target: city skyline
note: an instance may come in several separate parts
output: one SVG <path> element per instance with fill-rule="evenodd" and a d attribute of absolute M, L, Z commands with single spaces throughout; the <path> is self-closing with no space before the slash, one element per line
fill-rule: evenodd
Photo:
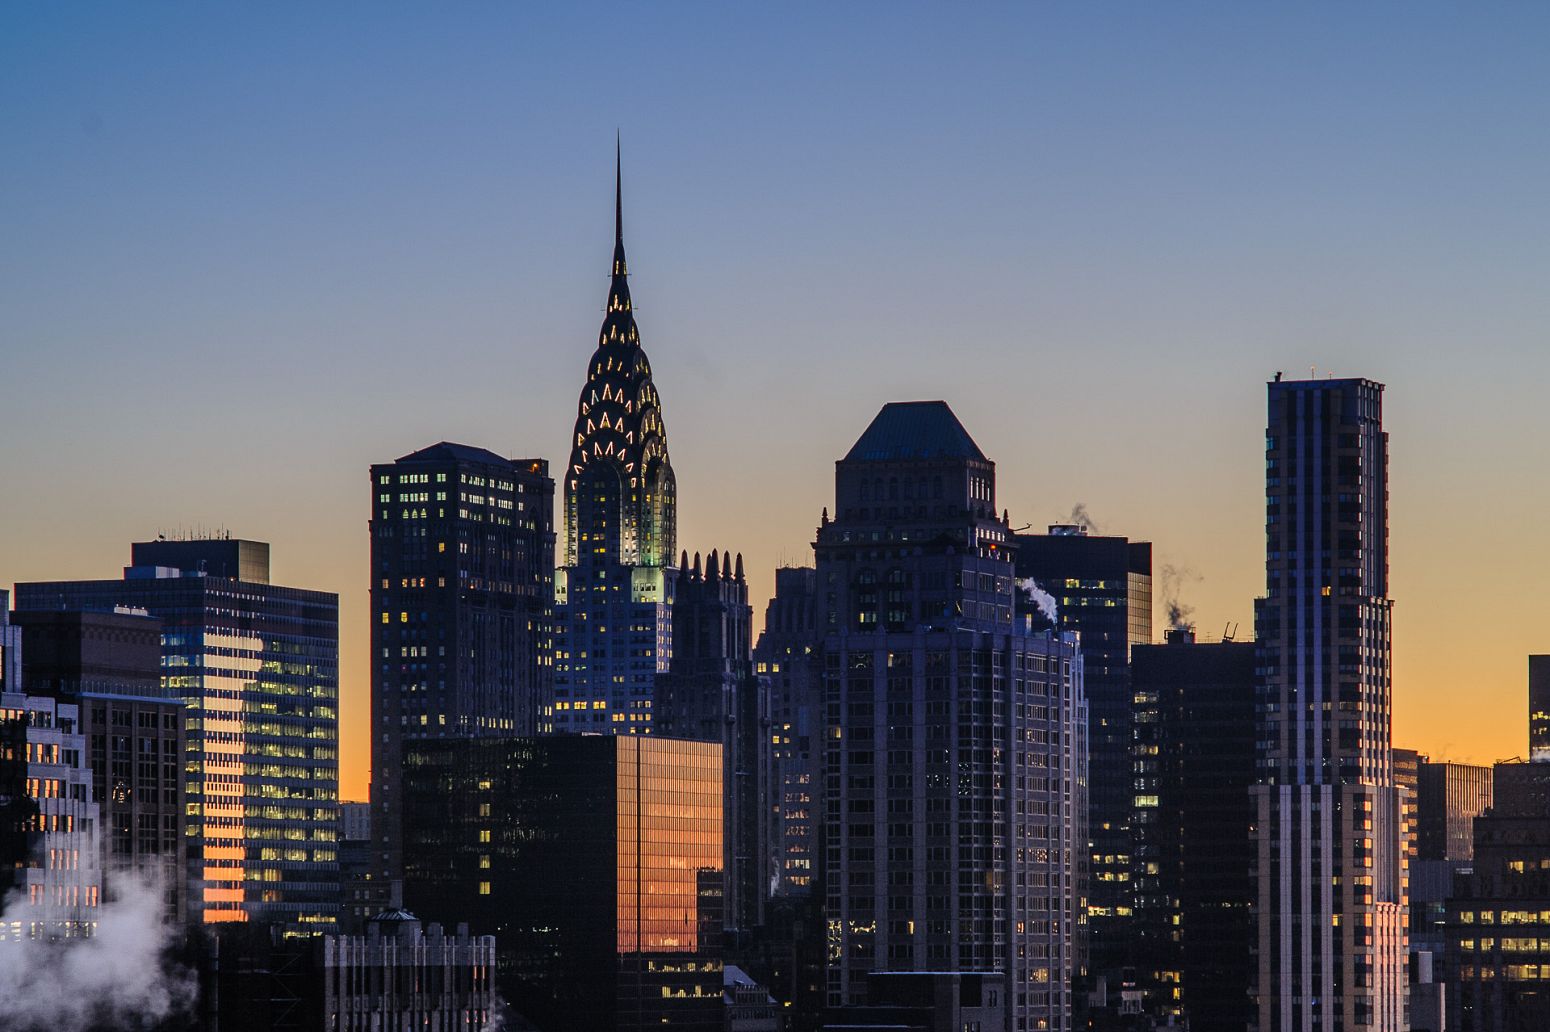
<path fill-rule="evenodd" d="M 736 541 L 745 555 L 757 630 L 779 564 L 807 565 L 832 463 L 884 401 L 946 399 L 997 463 L 1002 505 L 1037 530 L 1086 504 L 1104 531 L 1155 543 L 1158 571 L 1175 567 L 1203 638 L 1232 623 L 1248 638 L 1254 598 L 1264 593 L 1260 389 L 1280 369 L 1297 378 L 1310 363 L 1386 382 L 1392 465 L 1395 744 L 1477 764 L 1528 752 L 1520 727 L 1526 654 L 1547 650 L 1533 574 L 1550 556 L 1532 520 L 1550 496 L 1531 476 L 1547 453 L 1532 391 L 1550 369 L 1542 349 L 1545 201 L 1533 191 L 1548 156 L 1522 129 L 1543 122 L 1545 71 L 1526 63 L 1535 24 L 1452 22 L 1434 11 L 1409 23 L 1418 55 L 1297 34 L 1300 62 L 1260 52 L 1270 69 L 1232 103 L 1194 94 L 1204 80 L 1187 76 L 1141 115 L 1130 109 L 1154 77 L 1216 43 L 1297 23 L 1261 14 L 1194 35 L 1153 23 L 1183 53 L 1169 57 L 1129 40 L 1118 55 L 1091 53 L 1102 20 L 1062 14 L 1029 21 L 1068 47 L 1035 75 L 1011 46 L 990 48 L 984 77 L 969 85 L 926 76 L 950 96 L 936 102 L 869 51 L 842 74 L 840 45 L 865 19 L 840 15 L 826 43 L 765 26 L 819 63 L 831 88 L 870 72 L 909 101 L 909 116 L 884 109 L 851 139 L 840 127 L 872 110 L 856 98 L 801 131 L 802 103 L 822 94 L 781 61 L 757 66 L 792 97 L 739 88 L 752 122 L 785 119 L 771 137 L 708 100 L 668 121 L 652 111 L 696 82 L 658 71 L 629 105 L 600 89 L 512 127 L 437 120 L 458 98 L 483 100 L 465 118 L 494 117 L 491 94 L 536 95 L 557 59 L 508 72 L 488 47 L 418 109 L 391 90 L 406 118 L 439 125 L 440 161 L 377 168 L 392 121 L 351 122 L 371 105 L 320 73 L 272 104 L 323 98 L 321 113 L 286 131 L 287 153 L 261 158 L 274 108 L 252 98 L 276 80 L 260 59 L 273 27 L 246 45 L 216 34 L 229 71 L 186 57 L 145 74 L 156 107 L 184 75 L 211 75 L 210 99 L 180 101 L 171 110 L 227 127 L 196 147 L 135 103 L 133 59 L 39 17 L 30 58 L 9 42 L 7 83 L 42 93 L 27 112 L 4 106 L 5 126 L 47 144 L 12 168 L 10 245 L 0 249 L 9 371 L 0 392 L 13 429 L 0 468 L 10 487 L 0 582 L 118 577 L 132 542 L 198 523 L 274 544 L 279 582 L 340 594 L 342 796 L 365 799 L 368 652 L 368 468 L 443 440 L 560 462 L 577 379 L 592 346 L 607 247 L 611 134 L 623 123 L 626 202 L 642 328 L 673 425 L 682 542 Z M 1503 60 L 1468 88 L 1426 77 L 1468 47 L 1497 48 Z M 38 76 L 68 43 L 102 63 L 51 93 Z M 415 19 L 398 16 L 365 35 L 370 57 L 402 53 Z M 1082 90 L 1122 58 L 1140 61 L 1097 112 Z M 990 37 L 988 20 L 954 23 L 939 50 Z M 879 24 L 885 40 L 925 53 L 924 27 Z M 1325 142 L 1325 165 L 1278 171 L 1310 141 Z M 1507 92 L 1522 102 L 1493 121 L 1467 123 Z M 994 97 L 1014 68 L 1033 79 L 1010 100 Z M 175 199 L 158 146 L 188 172 Z M 1198 127 L 1167 107 L 1188 100 L 1205 106 Z M 1280 117 L 1280 137 L 1260 127 L 1255 100 Z M 305 190 L 290 182 L 314 158 L 322 171 Z M 1168 161 L 1173 139 L 1193 142 L 1190 160 Z M 1257 177 L 1264 194 L 1246 199 L 1238 176 Z M 1345 14 L 1352 27 L 1375 28 L 1373 14 Z M 1145 158 L 1152 175 L 1123 172 L 1130 158 Z M 792 186 L 818 160 L 816 186 Z M 976 115 L 951 129 L 954 103 Z M 429 184 L 425 211 L 405 208 Z M 1413 91 L 1396 113 L 1389 90 Z"/>

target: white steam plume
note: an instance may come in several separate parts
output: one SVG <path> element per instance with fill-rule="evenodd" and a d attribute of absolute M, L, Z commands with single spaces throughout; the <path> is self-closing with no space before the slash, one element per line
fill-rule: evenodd
<path fill-rule="evenodd" d="M 166 960 L 174 929 L 166 917 L 163 889 L 160 878 L 123 871 L 113 878 L 114 897 L 95 910 L 96 930 L 91 937 L 54 940 L 10 939 L 0 942 L 0 1024 L 15 1032 L 84 1032 L 104 1028 L 129 1030 L 147 1027 L 192 1008 L 198 989 L 193 973 Z M 20 893 L 13 892 L 7 897 L 0 919 L 26 920 L 38 912 Z"/>
<path fill-rule="evenodd" d="M 1018 586 L 1022 588 L 1045 617 L 1055 626 L 1059 626 L 1056 601 L 1053 595 L 1041 588 L 1033 578 L 1025 578 L 1018 581 Z"/>

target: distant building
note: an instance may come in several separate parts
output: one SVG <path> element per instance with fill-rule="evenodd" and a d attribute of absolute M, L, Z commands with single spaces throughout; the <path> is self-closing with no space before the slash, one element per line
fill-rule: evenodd
<path fill-rule="evenodd" d="M 165 892 L 169 917 L 179 924 L 186 920 L 188 895 L 187 860 L 188 823 L 184 779 L 186 744 L 185 703 L 161 684 L 161 623 L 141 612 L 17 611 L 12 619 L 24 629 L 23 681 L 26 692 L 77 705 L 93 777 L 92 800 L 100 809 L 100 835 L 108 894 L 122 869 L 154 874 Z"/>
<path fill-rule="evenodd" d="M 63 939 L 90 936 L 94 932 L 102 896 L 102 868 L 98 844 L 97 811 L 91 799 L 91 778 L 84 735 L 80 733 L 77 707 L 47 698 L 8 693 L 0 695 L 0 769 L 0 785 L 21 786 L 32 803 L 20 807 L 8 800 L 3 812 L 18 824 L 3 830 L 16 852 L 9 860 L 18 866 L 8 873 L 12 895 L 0 916 L 0 941 L 31 939 Z"/>
<path fill-rule="evenodd" d="M 417 914 L 463 916 L 497 937 L 499 994 L 524 1018 L 546 1029 L 722 1028 L 722 957 L 700 941 L 721 931 L 722 797 L 721 748 L 718 744 L 639 736 L 566 735 L 532 739 L 422 740 L 405 746 L 406 901 Z"/>
<path fill-rule="evenodd" d="M 1401 789 L 1395 785 L 1391 736 L 1391 600 L 1388 595 L 1388 455 L 1382 420 L 1382 385 L 1365 379 L 1285 380 L 1268 384 L 1266 447 L 1267 595 L 1256 603 L 1259 680 L 1259 784 L 1255 785 L 1256 971 L 1257 1032 L 1303 1032 L 1311 1028 L 1404 1032 L 1407 1000 L 1405 856 Z"/>
<path fill-rule="evenodd" d="M 622 188 L 616 167 L 616 232 L 606 313 L 579 398 L 564 486 L 565 551 L 563 565 L 556 575 L 556 654 L 553 704 L 543 715 L 545 731 L 643 735 L 651 731 L 655 679 L 668 671 L 673 649 L 671 607 L 676 576 L 676 479 L 669 459 L 661 403 L 635 321 L 622 236 Z"/>
<path fill-rule="evenodd" d="M 437 923 L 425 928 L 411 913 L 391 911 L 375 916 L 362 936 L 326 936 L 322 943 L 323 1012 L 325 1032 L 378 1032 L 385 1029 L 432 1029 L 441 1032 L 481 1032 L 495 1025 L 498 1001 L 493 986 L 497 947 L 493 936 L 470 936 L 466 926 L 459 926 L 455 935 L 446 935 Z"/>
<path fill-rule="evenodd" d="M 1407 855 L 1413 867 L 1418 854 L 1418 843 L 1416 832 L 1419 813 L 1419 789 L 1421 765 L 1424 757 L 1415 750 L 1394 748 L 1392 752 L 1395 785 L 1404 790 L 1401 807 L 1405 826 L 1408 831 L 1405 842 Z"/>
<path fill-rule="evenodd" d="M 1134 962 L 1137 870 L 1144 874 L 1147 859 L 1136 855 L 1131 823 L 1148 815 L 1135 813 L 1138 800 L 1151 798 L 1150 783 L 1155 777 L 1148 756 L 1133 754 L 1133 701 L 1130 680 L 1131 649 L 1153 641 L 1152 544 L 1090 533 L 1086 524 L 1050 525 L 1047 535 L 1019 534 L 1012 537 L 1017 578 L 1030 579 L 1054 602 L 1054 621 L 1059 630 L 1079 633 L 1084 663 L 1084 688 L 1088 702 L 1088 732 L 1091 752 L 1089 782 L 1087 904 L 1084 932 L 1091 972 L 1112 972 Z"/>
<path fill-rule="evenodd" d="M 10 621 L 10 591 L 0 589 L 0 694 L 21 692 L 22 682 L 22 660 L 21 629 Z"/>
<path fill-rule="evenodd" d="M 1460 874 L 1446 907 L 1449 971 L 1448 1028 L 1454 1032 L 1539 1032 L 1550 1027 L 1550 892 L 1550 763 L 1497 763 L 1492 808 L 1473 821 L 1473 857 L 1471 869 Z"/>
<path fill-rule="evenodd" d="M 767 683 L 772 726 L 770 760 L 770 845 L 773 860 L 772 895 L 811 895 L 819 864 L 817 825 L 821 780 L 823 705 L 820 680 L 813 653 L 818 639 L 819 606 L 812 567 L 777 568 L 775 594 L 766 607 L 764 626 L 754 650 L 756 673 Z"/>
<path fill-rule="evenodd" d="M 1136 699 L 1136 749 L 1153 760 L 1156 776 L 1144 806 L 1138 806 L 1135 837 L 1146 866 L 1140 869 L 1142 909 L 1136 923 L 1137 957 L 1154 1016 L 1186 1021 L 1191 1032 L 1241 1032 L 1251 1022 L 1254 933 L 1252 863 L 1253 805 L 1249 790 L 1255 781 L 1255 645 L 1251 642 L 1196 643 L 1192 631 L 1169 630 L 1166 644 L 1137 646 L 1132 653 L 1132 677 Z"/>
<path fill-rule="evenodd" d="M 268 921 L 295 933 L 333 931 L 339 909 L 338 826 L 338 600 L 336 594 L 273 585 L 266 564 L 268 549 L 263 543 L 220 540 L 136 542 L 123 580 L 45 582 L 17 585 L 18 610 L 111 613 L 121 607 L 143 610 L 160 622 L 163 687 L 187 707 L 184 767 L 185 833 L 190 882 L 189 917 L 207 924 Z M 151 709 L 134 702 L 135 722 Z M 110 739 L 113 719 L 103 703 Z"/>
<path fill-rule="evenodd" d="M 741 555 L 736 558 L 712 550 L 702 570 L 698 552 L 691 568 L 687 552 L 682 556 L 673 611 L 674 650 L 669 672 L 659 677 L 655 688 L 653 732 L 667 737 L 719 743 L 723 748 L 725 919 L 728 930 L 750 931 L 762 922 L 763 901 L 769 896 L 772 868 L 769 847 L 770 722 L 767 692 L 754 673 L 751 651 L 751 613 Z"/>
<path fill-rule="evenodd" d="M 1007 1032 L 1010 1028 L 1005 1000 L 1008 988 L 1001 973 L 923 971 L 874 973 L 867 978 L 867 1001 L 831 1009 L 823 1026 L 824 1032 L 845 1032 L 867 1029 L 886 1029 L 892 1032 Z"/>
<path fill-rule="evenodd" d="M 833 1008 L 867 1004 L 870 977 L 886 972 L 958 972 L 1003 978 L 999 1010 L 1013 1031 L 1071 1028 L 1079 875 L 1084 865 L 1086 729 L 1081 660 L 1073 636 L 1031 631 L 1031 617 L 1017 609 L 1009 525 L 995 509 L 995 465 L 986 458 L 945 402 L 886 404 L 836 467 L 836 519 L 823 515 L 814 547 L 823 639 L 817 655 L 824 691 L 824 880 L 829 928 L 828 1003 Z"/>
<path fill-rule="evenodd" d="M 1528 659 L 1529 693 L 1529 757 L 1532 762 L 1550 762 L 1550 655 L 1530 655 Z"/>
<path fill-rule="evenodd" d="M 371 468 L 372 512 L 371 525 L 372 795 L 376 864 L 372 911 L 394 902 L 393 887 L 401 873 L 402 847 L 397 783 L 404 741 L 535 734 L 539 708 L 550 692 L 554 561 L 553 484 L 545 459 L 507 459 L 483 449 L 443 441 Z"/>
<path fill-rule="evenodd" d="M 346 802 L 341 804 L 340 860 L 342 904 L 340 919 L 341 932 L 359 935 L 375 912 L 371 908 L 382 894 L 374 874 L 377 869 L 372 863 L 371 804 L 362 802 Z"/>

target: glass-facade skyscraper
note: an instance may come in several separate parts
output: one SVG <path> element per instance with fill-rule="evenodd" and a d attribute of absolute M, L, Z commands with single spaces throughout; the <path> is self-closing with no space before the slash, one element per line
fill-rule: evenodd
<path fill-rule="evenodd" d="M 164 689 L 184 702 L 186 726 L 185 784 L 191 919 L 208 923 L 265 921 L 297 934 L 334 931 L 339 907 L 338 824 L 338 600 L 335 594 L 270 584 L 267 544 L 224 539 L 136 543 L 123 579 L 17 584 L 17 608 L 33 611 L 70 610 L 109 612 L 120 606 L 142 609 L 161 622 L 161 676 Z"/>
<path fill-rule="evenodd" d="M 828 999 L 834 1008 L 865 1004 L 870 973 L 894 971 L 1000 972 L 1006 980 L 1002 1006 L 1010 1030 L 1071 1029 L 1080 873 L 1085 861 L 1087 711 L 1082 688 L 1082 661 L 1073 635 L 1032 631 L 1030 617 L 1017 609 L 1010 528 L 995 508 L 995 468 L 943 402 L 888 403 L 836 467 L 835 519 L 824 515 L 815 543 L 823 701 L 823 873 L 828 927 Z"/>
<path fill-rule="evenodd" d="M 638 736 L 566 735 L 531 739 L 429 740 L 406 742 L 404 777 L 406 828 L 405 904 L 422 918 L 450 923 L 473 919 L 497 938 L 497 988 L 519 1013 L 542 1029 L 723 1028 L 721 959 L 722 753 L 720 744 Z"/>
<path fill-rule="evenodd" d="M 553 484 L 545 459 L 505 458 L 481 448 L 442 441 L 371 469 L 372 839 L 376 905 L 388 906 L 403 863 L 398 780 L 405 740 L 530 735 L 537 730 L 539 709 L 550 690 L 554 561 Z"/>
<path fill-rule="evenodd" d="M 1388 444 L 1382 421 L 1382 385 L 1365 379 L 1283 381 L 1270 382 L 1266 447 L 1267 595 L 1255 605 L 1259 677 L 1259 783 L 1256 787 L 1257 1032 L 1400 1032 L 1407 1027 L 1406 878 L 1401 790 L 1395 786 L 1391 736 L 1391 609 L 1388 587 Z"/>
<path fill-rule="evenodd" d="M 579 399 L 564 489 L 565 550 L 563 568 L 556 572 L 556 647 L 553 701 L 543 715 L 544 730 L 639 734 L 651 731 L 654 680 L 668 670 L 672 649 L 672 604 L 676 575 L 676 480 L 669 460 L 661 405 L 635 321 L 622 236 L 622 191 L 616 166 L 616 234 L 606 314 Z"/>

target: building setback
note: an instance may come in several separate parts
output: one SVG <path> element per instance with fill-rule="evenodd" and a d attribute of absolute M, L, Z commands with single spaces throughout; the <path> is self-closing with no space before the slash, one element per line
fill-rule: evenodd
<path fill-rule="evenodd" d="M 768 809 L 770 719 L 765 685 L 754 675 L 751 648 L 751 615 L 742 560 L 712 550 L 703 569 L 698 552 L 691 567 L 687 553 L 682 555 L 673 610 L 674 651 L 669 672 L 657 679 L 652 733 L 669 737 L 721 744 L 724 763 L 724 905 L 727 930 L 747 933 L 761 924 L 771 876 Z"/>
<path fill-rule="evenodd" d="M 622 237 L 622 188 L 616 166 L 616 236 L 606 314 L 579 399 L 564 490 L 565 558 L 556 576 L 556 654 L 553 703 L 543 713 L 544 731 L 644 734 L 651 730 L 653 690 L 657 675 L 667 673 L 672 652 L 672 604 L 676 574 L 676 482 L 669 459 L 661 404 L 635 322 Z"/>
<path fill-rule="evenodd" d="M 824 697 L 824 877 L 829 927 L 828 1003 L 832 1007 L 866 1004 L 873 972 L 934 971 L 1000 974 L 1006 981 L 1001 1005 L 1010 1030 L 1070 1028 L 1077 888 L 1085 840 L 1086 715 L 1081 662 L 1073 637 L 1031 632 L 1029 618 L 1016 610 L 1008 522 L 995 513 L 994 468 L 944 402 L 888 403 L 836 468 L 836 519 L 824 515 L 815 540 L 817 588 L 822 601 L 820 663 Z"/>
<path fill-rule="evenodd" d="M 1529 655 L 1528 660 L 1529 698 L 1529 757 L 1531 762 L 1550 762 L 1550 655 Z"/>
<path fill-rule="evenodd" d="M 540 706 L 550 691 L 554 562 L 553 485 L 545 459 L 507 459 L 480 448 L 443 442 L 371 468 L 373 505 L 371 525 L 372 787 L 375 891 L 367 906 L 377 910 L 391 903 L 403 859 L 396 779 L 405 740 L 510 736 L 536 733 Z"/>
<path fill-rule="evenodd" d="M 547 1032 L 569 1029 L 722 1028 L 722 959 L 712 944 L 721 938 L 722 776 L 720 744 L 638 736 L 566 735 L 532 739 L 424 740 L 405 745 L 406 904 L 425 919 L 471 917 L 497 940 L 497 991 L 525 1018 Z"/>
<path fill-rule="evenodd" d="M 1152 554 L 1151 543 L 1091 534 L 1086 524 L 1052 524 L 1045 535 L 1019 534 L 1013 538 L 1018 578 L 1030 578 L 1055 601 L 1055 622 L 1060 630 L 1079 633 L 1088 710 L 1090 751 L 1086 936 L 1090 971 L 1110 974 L 1134 963 L 1136 879 L 1148 861 L 1136 855 L 1132 822 L 1148 818 L 1142 805 L 1155 794 L 1148 786 L 1155 776 L 1146 755 L 1133 755 L 1134 732 L 1130 661 L 1132 647 L 1153 641 Z"/>
<path fill-rule="evenodd" d="M 1259 784 L 1255 786 L 1257 956 L 1257 1032 L 1401 1032 L 1406 1026 L 1405 869 L 1400 789 L 1394 783 L 1391 740 L 1390 619 L 1387 549 L 1387 438 L 1382 425 L 1382 385 L 1363 379 L 1284 381 L 1269 383 L 1266 465 L 1267 594 L 1255 604 L 1260 676 Z"/>
<path fill-rule="evenodd" d="M 1138 870 L 1137 958 L 1154 1016 L 1186 1019 L 1192 1032 L 1241 1032 L 1252 1019 L 1253 882 L 1251 878 L 1253 806 L 1249 791 L 1255 780 L 1255 645 L 1251 642 L 1196 643 L 1192 631 L 1171 630 L 1164 645 L 1139 646 L 1132 652 L 1132 677 L 1136 699 L 1136 750 L 1151 759 L 1156 774 L 1134 830 L 1143 865 Z"/>
<path fill-rule="evenodd" d="M 123 580 L 48 582 L 17 585 L 18 610 L 111 613 L 122 606 L 143 610 L 161 622 L 162 686 L 187 707 L 184 774 L 190 919 L 209 924 L 268 921 L 293 932 L 333 931 L 339 907 L 338 830 L 338 595 L 270 584 L 265 545 L 223 539 L 136 543 Z M 237 580 L 210 570 L 239 571 L 251 580 Z"/>

